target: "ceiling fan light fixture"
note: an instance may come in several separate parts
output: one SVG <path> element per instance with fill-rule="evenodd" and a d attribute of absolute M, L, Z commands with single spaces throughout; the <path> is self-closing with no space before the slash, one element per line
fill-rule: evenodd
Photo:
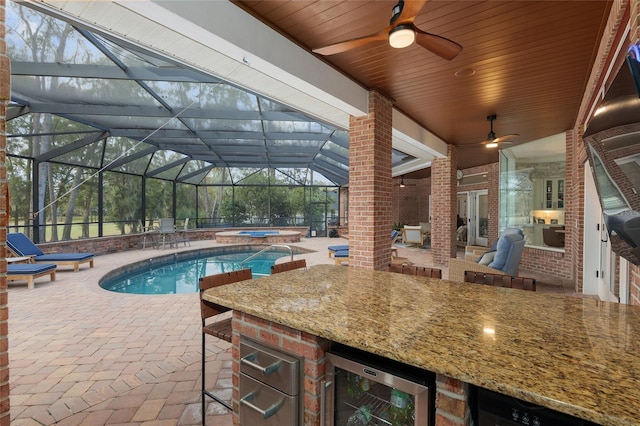
<path fill-rule="evenodd" d="M 492 142 L 485 144 L 485 147 L 488 148 L 496 148 L 498 147 L 498 143 L 494 142 Z"/>
<path fill-rule="evenodd" d="M 408 46 L 414 43 L 416 36 L 415 31 L 411 24 L 402 24 L 393 28 L 389 33 L 388 37 L 390 46 L 396 48 L 403 48 Z"/>

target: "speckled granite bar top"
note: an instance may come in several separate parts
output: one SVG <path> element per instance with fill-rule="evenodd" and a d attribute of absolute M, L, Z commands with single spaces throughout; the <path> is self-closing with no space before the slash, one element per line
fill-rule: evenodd
<path fill-rule="evenodd" d="M 640 408 L 640 308 L 588 299 L 560 296 L 404 275 L 342 266 L 318 265 L 305 270 L 294 271 L 208 290 L 205 294 L 206 299 L 258 317 L 499 392 L 601 424 L 612 425 L 637 425 Z"/>

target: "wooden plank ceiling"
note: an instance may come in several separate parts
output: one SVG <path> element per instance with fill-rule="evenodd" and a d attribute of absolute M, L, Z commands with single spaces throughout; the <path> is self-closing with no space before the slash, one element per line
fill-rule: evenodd
<path fill-rule="evenodd" d="M 453 60 L 447 61 L 415 44 L 403 49 L 392 49 L 386 41 L 375 42 L 343 53 L 320 57 L 367 88 L 377 90 L 395 101 L 395 106 L 447 142 L 460 147 L 459 166 L 464 168 L 498 161 L 498 153 L 481 145 L 489 133 L 488 115 L 497 114 L 494 129 L 496 135 L 520 134 L 515 143 L 523 143 L 563 132 L 573 127 L 612 1 L 454 1 L 432 0 L 427 2 L 413 22 L 418 29 L 453 40 L 463 46 L 462 52 Z M 377 32 L 388 25 L 395 1 L 262 0 L 234 2 L 256 17 L 308 50 Z"/>

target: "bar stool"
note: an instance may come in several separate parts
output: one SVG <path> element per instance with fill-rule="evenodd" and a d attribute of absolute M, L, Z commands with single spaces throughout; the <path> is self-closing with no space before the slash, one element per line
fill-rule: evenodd
<path fill-rule="evenodd" d="M 504 287 L 511 288 L 511 277 L 512 276 L 472 271 L 464 271 L 464 282 L 488 285 L 498 287 Z"/>
<path fill-rule="evenodd" d="M 495 274 L 471 271 L 464 271 L 464 282 L 483 284 L 500 287 L 505 287 L 530 291 L 536 291 L 536 278 L 515 277 L 504 275 Z"/>
<path fill-rule="evenodd" d="M 408 275 L 423 276 L 440 279 L 442 278 L 442 271 L 438 268 L 424 267 L 412 265 L 396 264 L 388 264 L 388 272 L 400 273 Z"/>
<path fill-rule="evenodd" d="M 271 268 L 271 274 L 274 274 L 302 268 L 306 268 L 306 259 L 298 259 L 296 260 L 290 261 L 272 265 Z"/>
<path fill-rule="evenodd" d="M 206 301 L 202 297 L 203 293 L 208 289 L 245 280 L 252 279 L 252 273 L 251 269 L 243 269 L 241 270 L 204 276 L 199 279 L 199 286 L 202 324 L 202 363 L 201 367 L 202 383 L 202 424 L 205 425 L 205 420 L 206 404 L 205 397 L 209 397 L 230 410 L 234 410 L 231 405 L 210 391 L 206 389 L 206 334 L 228 342 L 232 342 L 232 318 L 228 317 L 207 322 L 207 320 L 222 313 L 230 311 L 231 309 Z"/>

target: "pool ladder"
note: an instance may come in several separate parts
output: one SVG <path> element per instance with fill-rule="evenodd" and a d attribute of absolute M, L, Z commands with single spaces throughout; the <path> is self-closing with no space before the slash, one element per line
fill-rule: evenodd
<path fill-rule="evenodd" d="M 294 255 L 292 250 L 290 246 L 282 244 L 273 244 L 267 247 L 266 247 L 258 252 L 253 254 L 241 262 L 241 269 L 245 269 L 245 263 L 254 258 L 265 252 L 270 250 L 273 248 L 284 248 L 288 250 L 292 261 L 294 260 Z"/>

